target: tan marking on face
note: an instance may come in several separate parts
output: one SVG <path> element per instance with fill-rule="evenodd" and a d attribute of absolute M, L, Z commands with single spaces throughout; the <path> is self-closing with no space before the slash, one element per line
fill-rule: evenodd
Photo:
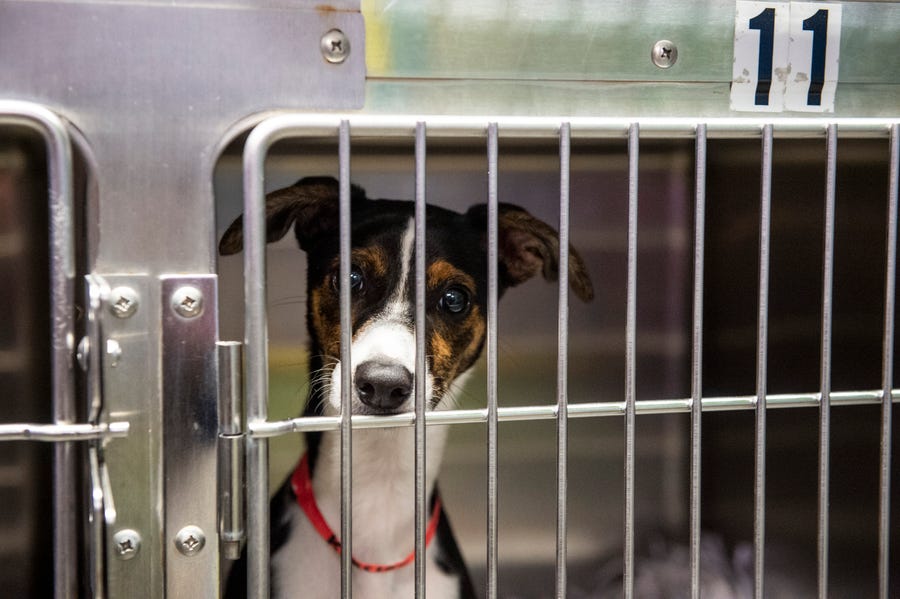
<path fill-rule="evenodd" d="M 438 259 L 428 266 L 426 276 L 426 285 L 429 290 L 434 290 L 442 287 L 452 282 L 462 285 L 474 292 L 476 288 L 474 279 L 467 273 L 458 269 L 447 261 Z"/>
<path fill-rule="evenodd" d="M 331 315 L 336 308 L 336 304 L 333 295 L 328 288 L 329 282 L 327 279 L 322 285 L 311 290 L 309 299 L 310 305 L 309 312 L 311 316 L 311 325 L 321 347 L 324 356 L 334 358 L 339 355 L 340 337 L 339 321 L 335 321 Z"/>

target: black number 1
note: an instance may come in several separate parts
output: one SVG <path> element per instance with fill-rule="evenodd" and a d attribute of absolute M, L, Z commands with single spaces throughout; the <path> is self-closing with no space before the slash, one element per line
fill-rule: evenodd
<path fill-rule="evenodd" d="M 760 31 L 757 82 L 755 97 L 755 105 L 769 106 L 769 95 L 772 81 L 774 38 L 775 8 L 767 8 L 749 21 L 749 29 Z M 825 60 L 827 44 L 828 9 L 821 9 L 803 21 L 803 31 L 813 31 L 812 55 L 810 69 L 810 82 L 807 98 L 807 106 L 820 106 L 825 74 Z"/>
<path fill-rule="evenodd" d="M 828 10 L 821 9 L 803 22 L 803 31 L 812 31 L 813 35 L 810 83 L 807 98 L 807 105 L 820 106 L 825 74 L 825 60 L 827 36 Z"/>
<path fill-rule="evenodd" d="M 771 86 L 774 40 L 775 8 L 766 8 L 759 15 L 749 20 L 749 29 L 760 31 L 759 42 L 759 51 L 757 81 L 755 96 L 755 105 L 768 105 Z"/>

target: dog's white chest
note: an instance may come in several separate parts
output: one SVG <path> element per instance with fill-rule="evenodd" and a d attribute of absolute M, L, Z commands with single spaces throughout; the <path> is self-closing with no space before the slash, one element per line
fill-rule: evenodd
<path fill-rule="evenodd" d="M 315 531 L 309 521 L 297 507 L 291 506 L 290 513 L 294 532 L 272 559 L 273 578 L 272 585 L 272 596 L 277 599 L 299 598 L 308 599 L 332 599 L 340 596 L 340 557 Z M 354 568 L 352 580 L 353 597 L 366 599 L 414 599 L 414 568 L 411 564 L 392 572 L 369 573 Z M 426 551 L 426 594 L 429 599 L 456 599 L 459 595 L 459 579 L 446 574 L 435 564 L 434 557 L 435 547 L 431 546 Z"/>

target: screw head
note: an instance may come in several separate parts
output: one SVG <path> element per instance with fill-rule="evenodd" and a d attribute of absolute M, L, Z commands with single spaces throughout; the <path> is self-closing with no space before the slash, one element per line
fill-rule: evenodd
<path fill-rule="evenodd" d="M 678 56 L 677 46 L 672 42 L 668 40 L 660 40 L 655 43 L 651 51 L 651 59 L 654 65 L 660 68 L 665 69 L 672 67 L 676 63 Z"/>
<path fill-rule="evenodd" d="M 191 286 L 183 286 L 176 290 L 172 297 L 172 306 L 176 313 L 186 318 L 192 318 L 201 314 L 203 309 L 203 295 L 201 291 L 195 287 Z"/>
<path fill-rule="evenodd" d="M 112 314 L 117 317 L 123 319 L 131 317 L 137 310 L 139 302 L 139 298 L 137 292 L 132 288 L 124 286 L 114 288 L 111 292 L 109 303 Z"/>
<path fill-rule="evenodd" d="M 344 62 L 350 54 L 350 42 L 346 35 L 339 29 L 332 29 L 323 35 L 320 42 L 320 48 L 323 56 L 328 63 L 338 64 Z"/>
<path fill-rule="evenodd" d="M 176 536 L 174 542 L 179 552 L 188 557 L 195 555 L 201 551 L 205 545 L 206 540 L 205 535 L 199 527 L 192 525 L 188 525 L 181 529 Z"/>
<path fill-rule="evenodd" d="M 137 531 L 130 529 L 123 529 L 118 531 L 114 534 L 113 541 L 114 549 L 117 557 L 122 560 L 129 560 L 134 558 L 140 550 L 141 538 Z"/>

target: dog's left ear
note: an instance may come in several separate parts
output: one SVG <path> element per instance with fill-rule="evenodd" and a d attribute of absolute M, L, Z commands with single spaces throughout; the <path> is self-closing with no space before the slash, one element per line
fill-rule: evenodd
<path fill-rule="evenodd" d="M 553 228 L 516 205 L 500 203 L 498 207 L 498 247 L 501 284 L 506 287 L 516 286 L 539 273 L 548 281 L 557 281 L 559 277 L 559 235 Z M 577 251 L 570 245 L 569 254 L 569 283 L 576 296 L 586 302 L 593 299 L 594 292 L 585 264 Z M 487 205 L 481 204 L 468 209 L 467 215 L 476 227 L 486 231 L 487 221 Z"/>

